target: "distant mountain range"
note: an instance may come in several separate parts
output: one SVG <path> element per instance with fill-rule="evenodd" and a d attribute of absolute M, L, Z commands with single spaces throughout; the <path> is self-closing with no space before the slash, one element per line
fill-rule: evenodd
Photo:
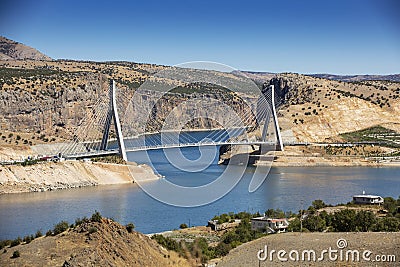
<path fill-rule="evenodd" d="M 7 38 L 0 36 L 0 60 L 22 60 L 26 59 L 48 61 L 54 60 L 53 59 L 34 48 L 28 46 L 21 43 L 16 42 Z M 308 76 L 322 78 L 330 80 L 342 81 L 347 82 L 361 81 L 372 80 L 384 80 L 400 82 L 400 74 L 382 75 L 345 75 L 323 74 L 305 74 Z M 269 80 L 276 76 L 279 73 L 267 72 L 243 71 L 248 77 L 254 80 L 264 81 Z"/>
<path fill-rule="evenodd" d="M 303 75 L 314 77 L 326 79 L 331 80 L 347 82 L 364 81 L 369 81 L 373 80 L 380 81 L 389 81 L 400 82 L 400 74 L 380 75 L 346 75 L 324 74 L 305 74 Z M 244 71 L 249 77 L 256 80 L 261 79 L 270 79 L 274 77 L 280 73 L 266 72 Z"/>
<path fill-rule="evenodd" d="M 309 74 L 308 76 L 316 77 L 321 78 L 332 80 L 342 81 L 349 82 L 357 81 L 376 80 L 380 80 L 395 81 L 399 82 L 400 80 L 400 74 L 382 75 L 344 75 L 324 74 Z"/>
<path fill-rule="evenodd" d="M 51 58 L 35 49 L 31 47 L 25 45 L 6 38 L 2 36 L 0 36 L 0 60 L 21 60 L 25 59 L 40 60 L 44 60 L 48 61 L 52 60 Z"/>

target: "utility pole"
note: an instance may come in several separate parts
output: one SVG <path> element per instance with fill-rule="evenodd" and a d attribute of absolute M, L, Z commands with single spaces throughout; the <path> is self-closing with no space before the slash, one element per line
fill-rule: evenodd
<path fill-rule="evenodd" d="M 302 228 L 303 228 L 302 224 L 303 218 L 303 208 L 304 202 L 305 201 L 301 200 L 301 204 L 300 217 L 300 221 L 301 227 L 300 231 L 302 234 Z"/>

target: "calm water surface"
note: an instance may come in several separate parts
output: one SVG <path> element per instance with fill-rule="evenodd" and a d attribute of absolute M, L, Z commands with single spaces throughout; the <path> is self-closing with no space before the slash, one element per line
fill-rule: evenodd
<path fill-rule="evenodd" d="M 103 216 L 110 217 L 123 224 L 133 221 L 137 230 L 146 233 L 159 232 L 178 228 L 181 223 L 193 225 L 205 225 L 210 218 L 217 214 L 242 211 L 263 212 L 270 208 L 279 208 L 284 210 L 296 212 L 303 207 L 307 208 L 314 199 L 321 199 L 330 204 L 345 203 L 351 200 L 352 195 L 365 192 L 385 196 L 400 197 L 400 168 L 338 167 L 281 167 L 272 168 L 267 178 L 258 190 L 252 193 L 248 193 L 248 187 L 254 168 L 248 168 L 245 175 L 234 189 L 224 197 L 209 205 L 193 208 L 182 208 L 166 205 L 150 197 L 134 184 L 103 186 L 38 193 L 0 195 L 0 239 L 11 239 L 29 234 L 33 234 L 39 229 L 45 232 L 63 219 L 73 224 L 77 217 L 89 216 L 96 210 L 100 211 Z M 205 184 L 214 180 L 226 168 L 216 164 L 217 158 L 212 166 L 200 173 L 189 173 L 183 172 L 168 164 L 160 151 L 153 150 L 150 156 L 158 172 L 174 183 L 190 186 Z M 182 151 L 187 157 L 195 159 L 198 155 L 198 148 L 186 148 Z M 141 153 L 130 153 L 130 160 L 140 161 Z"/>

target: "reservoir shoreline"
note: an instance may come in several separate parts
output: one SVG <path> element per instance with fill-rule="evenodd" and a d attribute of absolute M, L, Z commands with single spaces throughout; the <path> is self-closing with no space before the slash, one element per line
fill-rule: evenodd
<path fill-rule="evenodd" d="M 149 180 L 156 180 L 160 178 L 158 177 L 149 166 L 143 164 L 139 165 L 135 163 L 123 164 L 104 163 L 79 161 L 65 161 L 63 162 L 46 162 L 28 166 L 14 165 L 0 166 L 0 194 L 15 193 L 40 192 L 50 191 L 62 189 L 78 188 L 90 186 L 125 184 L 134 183 L 135 177 L 140 177 Z"/>
<path fill-rule="evenodd" d="M 126 164 L 120 164 L 77 161 L 67 161 L 63 162 L 46 162 L 24 167 L 19 165 L 0 166 L 0 194 L 36 192 L 42 192 L 55 190 L 86 187 L 88 186 L 109 185 L 135 183 L 135 177 L 140 179 L 153 180 L 160 179 L 159 175 L 155 174 L 150 166 L 143 164 L 139 165 L 133 162 Z M 395 161 L 373 162 L 361 158 L 353 159 L 346 157 L 340 158 L 335 156 L 334 160 L 322 157 L 288 157 L 282 158 L 280 157 L 272 163 L 260 161 L 255 164 L 255 166 L 290 167 L 380 167 L 387 167 L 400 168 L 400 161 Z"/>

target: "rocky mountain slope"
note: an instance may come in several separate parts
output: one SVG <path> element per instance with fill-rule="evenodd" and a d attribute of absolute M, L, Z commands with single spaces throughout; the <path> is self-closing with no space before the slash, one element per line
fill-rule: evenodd
<path fill-rule="evenodd" d="M 385 81 L 368 81 L 349 83 L 318 78 L 297 74 L 286 73 L 277 75 L 268 84 L 274 84 L 277 91 L 283 93 L 283 104 L 278 114 L 280 126 L 288 139 L 291 135 L 293 140 L 308 142 L 323 142 L 331 140 L 338 140 L 340 134 L 360 130 L 374 126 L 381 125 L 400 133 L 400 83 Z"/>
<path fill-rule="evenodd" d="M 175 252 L 166 250 L 148 237 L 140 233 L 134 231 L 129 233 L 125 227 L 109 219 L 102 218 L 100 222 L 94 221 L 87 221 L 64 232 L 54 236 L 48 236 L 35 239 L 28 244 L 24 244 L 5 249 L 0 256 L 0 266 L 6 266 L 103 266 L 190 266 L 186 260 L 178 256 Z M 12 256 L 15 251 L 19 252 L 19 257 L 13 258 Z"/>
<path fill-rule="evenodd" d="M 27 59 L 38 60 L 46 60 L 48 61 L 53 60 L 52 59 L 44 54 L 33 48 L 17 42 L 13 41 L 2 36 L 0 36 L 0 60 L 23 60 Z"/>
<path fill-rule="evenodd" d="M 98 101 L 108 98 L 107 91 L 108 87 L 107 80 L 112 77 L 118 84 L 119 104 L 126 106 L 128 101 L 138 87 L 155 72 L 166 67 L 144 64 L 121 62 L 107 62 L 101 63 L 93 62 L 57 61 L 9 61 L 0 61 L 0 124 L 3 137 L 0 141 L 7 145 L 32 145 L 40 143 L 50 143 L 72 138 L 77 127 L 88 114 L 93 113 Z M 222 92 L 218 89 L 210 89 L 204 85 L 199 84 L 182 86 L 176 83 L 177 90 L 169 96 L 161 98 L 154 109 L 152 124 L 147 125 L 148 129 L 159 130 L 161 121 L 165 119 L 175 106 L 180 104 L 184 99 L 193 98 L 196 94 L 192 94 L 191 90 L 198 92 L 206 89 L 208 97 L 212 96 L 228 103 L 235 109 L 243 108 L 243 101 L 231 94 Z M 201 128 L 205 125 L 210 126 L 210 121 L 200 120 L 191 122 L 192 126 Z M 202 117 L 208 110 L 200 107 L 192 117 Z M 142 97 L 158 99 L 155 92 L 151 94 Z M 221 112 L 219 120 L 222 121 L 228 117 Z M 103 125 L 97 125 L 96 130 L 100 130 Z M 136 118 L 135 123 L 143 121 Z M 219 108 L 218 103 L 214 103 L 215 107 Z M 166 83 L 175 81 L 164 80 Z M 20 135 L 19 141 L 15 138 Z M 122 121 L 125 116 L 121 116 Z"/>
<path fill-rule="evenodd" d="M 84 118 L 92 112 L 97 101 L 106 95 L 107 87 L 107 79 L 113 78 L 121 91 L 121 103 L 125 106 L 135 90 L 155 73 L 166 69 L 166 67 L 152 64 L 142 64 L 126 62 L 97 62 L 62 60 L 57 61 L 19 60 L 0 60 L 0 146 L 25 146 L 46 143 L 61 142 L 66 139 L 71 139 Z M 247 72 L 246 75 L 261 85 L 273 84 L 284 100 L 279 112 L 279 122 L 286 142 L 320 142 L 339 140 L 342 133 L 355 131 L 378 125 L 400 132 L 400 83 L 395 81 L 385 81 L 381 80 L 345 82 L 291 73 L 272 74 L 268 73 Z M 171 97 L 163 97 L 157 105 L 152 115 L 156 121 L 163 121 L 172 110 L 173 106 L 179 105 L 183 99 L 190 98 L 190 90 L 201 92 L 205 90 L 208 94 L 221 94 L 220 88 L 195 85 L 190 87 L 167 79 L 162 82 L 178 86 L 177 94 Z M 220 98 L 233 105 L 237 109 L 244 108 L 239 97 L 226 94 Z M 210 125 L 210 121 L 193 121 L 193 126 L 201 127 Z M 210 78 L 235 75 L 227 73 L 211 73 Z M 208 110 L 201 108 L 193 117 L 202 115 Z M 155 123 L 148 128 L 158 130 L 159 124 Z M 224 119 L 223 113 L 220 119 Z"/>

